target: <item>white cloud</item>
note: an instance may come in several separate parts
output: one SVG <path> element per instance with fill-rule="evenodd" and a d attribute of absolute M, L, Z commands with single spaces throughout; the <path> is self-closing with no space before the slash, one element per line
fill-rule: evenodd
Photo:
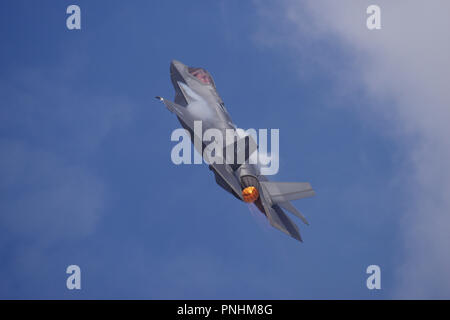
<path fill-rule="evenodd" d="M 396 141 L 409 147 L 411 163 L 394 179 L 400 179 L 411 198 L 409 210 L 402 215 L 404 257 L 398 272 L 396 297 L 405 298 L 427 297 L 432 298 L 450 298 L 450 251 L 447 247 L 450 243 L 450 151 L 450 127 L 447 123 L 450 119 L 450 94 L 448 77 L 450 73 L 450 42 L 448 35 L 450 24 L 448 17 L 450 2 L 438 1 L 388 1 L 384 0 L 370 1 L 311 1 L 303 2 L 286 0 L 277 3 L 277 7 L 269 7 L 261 2 L 256 2 L 262 23 L 256 39 L 260 44 L 274 47 L 282 46 L 298 56 L 299 66 L 305 67 L 305 61 L 312 62 L 312 67 L 329 73 L 339 83 L 333 93 L 333 98 L 338 94 L 348 94 L 362 86 L 371 101 L 394 101 L 388 104 L 377 103 L 376 108 L 361 106 L 359 111 L 370 121 L 370 115 L 375 113 L 389 125 Z M 369 31 L 366 27 L 366 7 L 374 3 L 381 7 L 382 30 Z M 334 64 L 333 55 L 344 53 L 354 60 L 350 65 L 338 66 Z M 315 49 L 331 42 L 334 51 L 325 50 L 313 57 L 306 56 Z M 302 76 L 311 75 L 306 70 L 299 70 Z"/>

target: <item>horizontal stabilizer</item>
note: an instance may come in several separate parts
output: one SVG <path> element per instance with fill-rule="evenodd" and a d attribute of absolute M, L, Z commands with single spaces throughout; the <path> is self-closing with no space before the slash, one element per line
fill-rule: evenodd
<path fill-rule="evenodd" d="M 278 182 L 264 181 L 260 183 L 265 187 L 265 188 L 269 194 L 273 204 L 305 198 L 314 196 L 315 193 L 310 184 L 306 182 L 305 183 L 295 182 Z"/>
<path fill-rule="evenodd" d="M 275 205 L 267 211 L 267 216 L 271 225 L 279 230 L 296 239 L 303 242 L 297 226 L 290 219 L 283 211 L 278 205 Z"/>
<path fill-rule="evenodd" d="M 298 228 L 289 218 L 278 205 L 274 204 L 271 208 L 267 201 L 268 194 L 266 189 L 262 186 L 260 196 L 261 203 L 264 209 L 264 213 L 272 226 L 294 238 L 302 242 L 302 239 L 299 232 Z"/>
<path fill-rule="evenodd" d="M 308 221 L 307 220 L 302 213 L 297 210 L 289 201 L 285 202 L 279 202 L 278 205 L 284 209 L 290 212 L 296 216 L 301 219 L 304 224 L 309 225 Z"/>

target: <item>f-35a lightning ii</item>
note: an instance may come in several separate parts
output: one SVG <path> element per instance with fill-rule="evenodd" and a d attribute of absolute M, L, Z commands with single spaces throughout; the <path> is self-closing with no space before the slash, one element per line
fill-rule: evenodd
<path fill-rule="evenodd" d="M 265 175 L 261 174 L 258 166 L 247 161 L 243 163 L 224 161 L 220 163 L 208 162 L 218 185 L 241 201 L 254 204 L 267 218 L 272 226 L 298 240 L 302 241 L 298 228 L 284 212 L 283 208 L 300 218 L 305 224 L 309 224 L 304 217 L 289 201 L 309 197 L 315 194 L 310 184 L 305 182 L 270 182 Z M 173 60 L 170 65 L 170 75 L 175 91 L 175 98 L 173 102 L 160 97 L 155 97 L 163 102 L 170 111 L 176 115 L 183 128 L 189 132 L 193 143 L 198 152 L 205 157 L 204 150 L 207 146 L 203 142 L 199 144 L 194 143 L 194 139 L 201 139 L 204 131 L 214 128 L 224 132 L 223 137 L 226 137 L 225 130 L 237 130 L 217 91 L 212 77 L 206 69 L 189 67 L 178 61 Z M 235 152 L 245 152 L 244 158 L 248 161 L 250 155 L 257 146 L 253 139 L 247 136 L 236 142 L 233 157 L 240 158 Z M 195 137 L 194 121 L 202 121 L 201 137 Z M 239 144 L 241 147 L 243 141 L 245 147 L 239 149 Z M 227 158 L 225 149 L 223 157 Z"/>

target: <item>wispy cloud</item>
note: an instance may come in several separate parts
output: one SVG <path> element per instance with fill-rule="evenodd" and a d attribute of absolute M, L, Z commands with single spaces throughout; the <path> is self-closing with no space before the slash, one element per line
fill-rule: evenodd
<path fill-rule="evenodd" d="M 363 90 L 366 98 L 372 102 L 357 108 L 366 121 L 372 121 L 372 115 L 376 115 L 376 121 L 385 120 L 389 135 L 408 150 L 409 163 L 405 163 L 405 170 L 396 177 L 410 197 L 409 209 L 399 215 L 403 231 L 402 262 L 398 267 L 396 292 L 393 296 L 403 298 L 427 297 L 432 298 L 448 298 L 450 294 L 450 252 L 447 247 L 450 242 L 450 141 L 450 128 L 447 123 L 450 118 L 450 91 L 448 87 L 450 44 L 448 39 L 450 3 L 439 1 L 376 1 L 382 11 L 382 30 L 370 31 L 366 28 L 366 8 L 374 1 L 312 1 L 302 2 L 287 0 L 276 3 L 276 7 L 269 7 L 262 2 L 255 2 L 260 18 L 260 31 L 254 37 L 260 45 L 276 48 L 280 47 L 297 56 L 300 76 L 309 77 L 314 69 L 329 73 L 335 81 L 335 91 L 327 93 L 333 98 Z M 351 62 L 345 65 L 335 65 L 334 56 L 345 54 Z M 308 56 L 311 52 L 318 53 L 312 57 Z"/>

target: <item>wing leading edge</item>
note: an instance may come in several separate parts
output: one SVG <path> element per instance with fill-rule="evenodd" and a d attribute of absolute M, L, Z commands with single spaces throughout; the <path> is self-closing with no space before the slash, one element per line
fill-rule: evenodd
<path fill-rule="evenodd" d="M 210 163 L 209 159 L 205 157 L 205 161 L 210 164 L 215 173 L 219 175 L 225 182 L 234 192 L 237 197 L 242 200 L 241 189 L 240 184 L 238 180 L 234 175 L 229 165 L 224 163 L 222 164 L 214 163 Z M 194 134 L 194 122 L 195 120 L 190 114 L 186 108 L 175 103 L 169 100 L 165 99 L 161 97 L 155 97 L 164 103 L 169 111 L 176 114 L 180 120 L 189 129 L 191 134 Z"/>

